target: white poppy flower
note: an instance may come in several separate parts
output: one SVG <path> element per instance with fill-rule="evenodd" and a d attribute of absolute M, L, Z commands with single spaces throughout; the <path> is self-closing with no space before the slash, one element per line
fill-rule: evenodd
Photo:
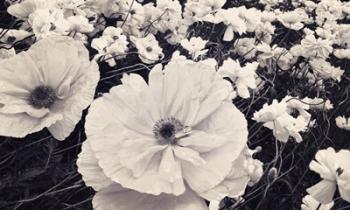
<path fill-rule="evenodd" d="M 68 37 L 51 36 L 36 43 L 27 51 L 20 53 L 10 58 L 1 61 L 0 70 L 0 116 L 1 122 L 0 135 L 15 137 L 23 137 L 31 133 L 39 131 L 46 127 L 56 139 L 63 140 L 72 132 L 75 126 L 80 119 L 83 111 L 92 102 L 94 95 L 96 86 L 99 79 L 98 65 L 94 62 L 90 62 L 88 53 L 84 46 Z"/>
<path fill-rule="evenodd" d="M 302 201 L 301 210 L 329 210 L 334 206 L 334 202 L 333 201 L 327 204 L 322 204 L 319 202 L 314 198 L 310 195 L 307 195 L 303 197 Z"/>
<path fill-rule="evenodd" d="M 309 166 L 311 170 L 319 174 L 322 179 L 321 181 L 306 190 L 312 196 L 318 201 L 323 204 L 327 204 L 332 202 L 335 191 L 337 186 L 338 186 L 339 191 L 341 198 L 346 201 L 350 202 L 350 164 L 349 160 L 350 156 L 350 150 L 341 150 L 337 152 L 332 148 L 330 147 L 324 150 L 320 150 L 316 153 L 315 160 L 312 161 Z"/>
<path fill-rule="evenodd" d="M 153 34 L 148 34 L 147 36 L 143 38 L 139 38 L 132 36 L 131 35 L 130 39 L 133 43 L 137 49 L 139 54 L 139 57 L 143 62 L 148 64 L 156 62 L 164 57 L 164 55 L 162 51 L 162 48 L 160 47 L 158 42 Z"/>
<path fill-rule="evenodd" d="M 335 120 L 337 127 L 338 127 L 345 130 L 350 130 L 350 122 L 349 118 L 345 118 L 344 116 L 338 116 Z"/>
<path fill-rule="evenodd" d="M 122 84 L 111 89 L 109 93 L 96 100 L 90 108 L 86 121 L 86 134 L 100 166 L 107 177 L 127 188 L 133 189 L 143 193 L 158 195 L 162 193 L 181 195 L 186 191 L 185 183 L 192 190 L 198 193 L 207 191 L 223 181 L 230 171 L 232 164 L 237 158 L 245 146 L 247 139 L 247 123 L 242 113 L 233 105 L 229 99 L 232 88 L 229 82 L 219 77 L 214 68 L 201 63 L 197 63 L 186 60 L 177 59 L 169 63 L 162 72 L 161 64 L 154 67 L 149 73 L 148 85 L 141 76 L 135 74 L 125 75 L 122 79 Z"/>
<path fill-rule="evenodd" d="M 155 195 L 146 194 L 122 187 L 120 184 L 114 182 L 105 175 L 102 169 L 98 164 L 98 162 L 88 140 L 83 143 L 82 150 L 77 161 L 78 170 L 87 186 L 91 186 L 96 191 L 97 191 L 92 201 L 92 203 L 94 210 L 128 210 L 132 209 L 153 210 L 157 209 L 166 210 L 209 210 L 204 201 L 204 200 L 197 195 L 192 191 L 188 189 L 180 196 L 176 196 L 167 194 Z"/>
<path fill-rule="evenodd" d="M 250 97 L 249 90 L 250 89 L 254 89 L 257 87 L 256 80 L 257 77 L 256 72 L 257 69 L 259 64 L 257 62 L 249 63 L 247 64 L 243 67 L 240 66 L 239 61 L 235 61 L 229 58 L 229 59 L 225 60 L 222 66 L 219 68 L 218 73 L 223 77 L 228 77 L 235 85 L 237 93 L 240 97 L 245 98 L 245 99 Z"/>
<path fill-rule="evenodd" d="M 201 37 L 193 37 L 189 39 L 191 40 L 185 39 L 184 39 L 180 42 L 181 46 L 189 52 L 193 59 L 195 59 L 199 56 L 204 54 L 209 50 L 202 50 L 205 48 L 206 44 L 208 41 L 203 40 Z"/>

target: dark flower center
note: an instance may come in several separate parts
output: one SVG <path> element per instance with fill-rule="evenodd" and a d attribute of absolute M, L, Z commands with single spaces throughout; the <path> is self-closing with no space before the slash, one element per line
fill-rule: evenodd
<path fill-rule="evenodd" d="M 343 169 L 339 167 L 340 168 L 337 168 L 336 172 L 337 176 L 341 176 L 339 175 L 343 174 L 344 170 L 345 169 Z"/>
<path fill-rule="evenodd" d="M 148 52 L 152 52 L 153 51 L 152 47 L 148 46 L 147 48 L 146 46 L 146 51 Z"/>
<path fill-rule="evenodd" d="M 10 43 L 14 43 L 16 41 L 16 37 L 12 36 L 10 36 L 7 38 L 7 42 Z"/>
<path fill-rule="evenodd" d="M 159 142 L 161 144 L 176 144 L 176 140 L 177 138 L 176 134 L 182 131 L 183 131 L 184 127 L 180 121 L 173 117 L 170 117 L 158 120 L 154 126 L 153 132 L 156 138 Z"/>
<path fill-rule="evenodd" d="M 30 105 L 31 105 L 35 108 L 39 108 L 37 109 L 44 108 L 49 108 L 54 104 L 57 99 L 57 96 L 54 90 L 49 86 L 38 86 L 31 92 L 28 100 L 29 100 Z"/>
<path fill-rule="evenodd" d="M 160 135 L 164 138 L 171 138 L 175 133 L 175 127 L 174 125 L 170 123 L 167 123 L 163 125 L 162 126 L 159 131 Z"/>

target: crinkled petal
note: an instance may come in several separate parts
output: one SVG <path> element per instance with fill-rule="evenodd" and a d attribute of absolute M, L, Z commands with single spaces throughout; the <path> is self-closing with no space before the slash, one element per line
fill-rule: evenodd
<path fill-rule="evenodd" d="M 219 201 L 223 199 L 223 198 L 227 196 L 232 197 L 237 197 L 243 194 L 250 180 L 249 174 L 246 171 L 244 167 L 244 163 L 246 158 L 246 156 L 242 153 L 234 162 L 231 168 L 231 171 L 229 175 L 219 184 L 213 188 L 208 190 L 208 191 L 201 193 L 200 192 L 200 196 L 210 201 Z"/>
<path fill-rule="evenodd" d="M 111 98 L 101 97 L 93 102 L 89 110 L 89 113 L 86 120 L 86 129 L 87 139 L 89 140 L 101 167 L 106 175 L 108 177 L 114 181 L 119 183 L 125 187 L 146 193 L 158 195 L 163 192 L 178 195 L 184 193 L 185 187 L 182 178 L 177 179 L 172 182 L 158 170 L 162 160 L 161 153 L 154 153 L 148 163 L 147 169 L 142 169 L 143 172 L 141 176 L 135 178 L 134 173 L 138 174 L 140 171 L 133 171 L 123 165 L 120 161 L 120 150 L 125 142 L 129 141 L 131 142 L 136 139 L 143 139 L 147 140 L 148 137 L 129 129 L 119 122 L 120 116 L 119 110 L 116 110 Z M 177 164 L 176 170 L 180 170 Z"/>
<path fill-rule="evenodd" d="M 175 146 L 174 149 L 174 153 L 176 157 L 184 161 L 186 161 L 193 164 L 193 165 L 197 165 L 195 166 L 206 164 L 205 160 L 201 158 L 200 154 L 196 151 L 188 148 L 179 146 Z"/>
<path fill-rule="evenodd" d="M 77 164 L 78 168 L 78 172 L 82 175 L 82 178 L 87 186 L 91 186 L 95 191 L 98 191 L 111 185 L 114 183 L 109 178 L 104 175 L 103 171 L 98 164 L 98 161 L 94 155 L 94 154 L 88 141 L 85 141 L 82 146 L 82 150 L 80 154 L 78 156 Z"/>
<path fill-rule="evenodd" d="M 125 189 L 121 189 L 119 185 L 115 184 L 96 193 L 93 199 L 93 206 L 95 210 L 129 210 L 133 209 L 146 210 L 209 210 L 205 203 L 203 199 L 199 198 L 196 194 L 189 190 L 177 197 L 172 195 L 162 194 L 157 196 L 146 194 L 141 193 L 131 190 Z"/>
<path fill-rule="evenodd" d="M 42 39 L 35 43 L 27 52 L 38 68 L 43 78 L 43 85 L 48 85 L 55 89 L 56 89 L 65 81 L 69 79 L 73 82 L 77 79 L 83 75 L 82 72 L 87 70 L 92 71 L 97 71 L 95 65 L 92 69 L 87 69 L 89 64 L 89 57 L 87 49 L 85 48 L 83 44 L 69 37 L 52 35 L 45 39 Z"/>
<path fill-rule="evenodd" d="M 334 181 L 322 180 L 313 186 L 308 188 L 307 191 L 312 196 L 321 203 L 323 204 L 327 204 L 333 201 L 333 197 L 336 189 L 336 184 Z"/>
<path fill-rule="evenodd" d="M 43 118 L 37 118 L 30 116 L 29 115 L 25 113 L 20 113 L 22 114 L 0 114 L 0 135 L 3 136 L 7 136 L 19 138 L 22 138 L 29 134 L 37 132 L 41 130 L 46 127 L 50 126 L 56 122 L 62 119 L 62 115 L 60 114 L 49 114 Z"/>
<path fill-rule="evenodd" d="M 199 152 L 208 152 L 223 145 L 228 142 L 229 142 L 229 139 L 223 136 L 215 135 L 216 134 L 211 134 L 201 131 L 200 131 L 195 130 L 190 133 L 192 134 L 187 137 L 185 137 L 178 140 L 178 143 L 180 146 L 187 147 Z"/>
<path fill-rule="evenodd" d="M 31 91 L 37 86 L 43 83 L 44 79 L 42 74 L 37 66 L 37 63 L 31 58 L 27 52 L 23 52 L 6 59 L 0 61 L 0 70 L 1 74 L 0 79 L 1 79 L 0 86 L 0 93 L 8 95 L 15 95 L 24 98 L 29 95 L 30 91 Z"/>
<path fill-rule="evenodd" d="M 65 99 L 57 101 L 53 106 L 51 111 L 63 114 L 63 119 L 57 122 L 48 128 L 51 133 L 56 139 L 60 140 L 64 140 L 74 129 L 76 125 L 80 120 L 82 115 L 82 111 L 88 107 L 92 102 L 95 94 L 95 90 L 100 77 L 97 64 L 93 61 L 87 66 L 80 66 L 82 72 L 83 71 L 74 83 L 71 85 L 69 93 Z"/>

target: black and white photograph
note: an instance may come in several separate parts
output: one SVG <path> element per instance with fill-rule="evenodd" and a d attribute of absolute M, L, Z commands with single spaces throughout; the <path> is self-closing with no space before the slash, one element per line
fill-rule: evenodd
<path fill-rule="evenodd" d="M 0 210 L 350 210 L 350 0 L 0 0 Z"/>

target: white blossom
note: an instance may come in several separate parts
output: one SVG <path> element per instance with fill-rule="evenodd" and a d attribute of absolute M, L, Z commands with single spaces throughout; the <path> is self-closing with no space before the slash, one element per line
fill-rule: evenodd
<path fill-rule="evenodd" d="M 315 160 L 311 161 L 310 166 L 309 166 L 311 170 L 319 174 L 322 179 L 321 181 L 311 187 L 307 188 L 307 192 L 319 202 L 323 204 L 327 204 L 332 202 L 334 194 L 338 185 L 339 190 L 341 198 L 346 201 L 350 202 L 350 165 L 349 161 L 350 155 L 350 150 L 341 150 L 337 152 L 332 148 L 330 147 L 324 150 L 320 150 L 316 153 Z"/>

